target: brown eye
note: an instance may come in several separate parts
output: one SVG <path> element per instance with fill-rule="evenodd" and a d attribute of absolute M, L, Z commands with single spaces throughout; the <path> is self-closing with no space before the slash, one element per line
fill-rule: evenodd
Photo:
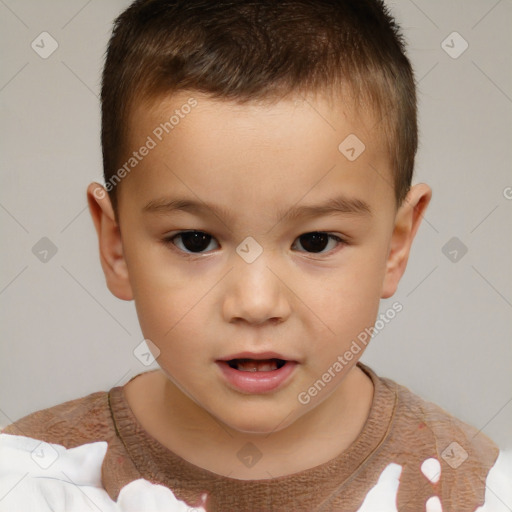
<path fill-rule="evenodd" d="M 185 231 L 168 238 L 167 241 L 172 243 L 185 252 L 196 253 L 201 253 L 207 249 L 213 239 L 212 235 L 199 231 Z M 175 241 L 176 239 L 181 240 L 182 247 Z"/>
<path fill-rule="evenodd" d="M 302 235 L 297 239 L 305 250 L 305 252 L 317 253 L 321 253 L 328 245 L 330 240 L 334 240 L 336 242 L 333 248 L 337 246 L 339 243 L 343 243 L 342 239 L 334 235 L 329 234 L 324 232 L 310 232 Z M 303 250 L 298 252 L 304 252 Z"/>

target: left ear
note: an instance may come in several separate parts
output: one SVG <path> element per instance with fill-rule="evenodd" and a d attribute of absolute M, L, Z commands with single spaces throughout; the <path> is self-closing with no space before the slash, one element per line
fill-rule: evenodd
<path fill-rule="evenodd" d="M 398 210 L 395 219 L 395 223 L 390 243 L 390 247 L 386 264 L 386 270 L 382 288 L 381 298 L 389 298 L 395 293 L 399 282 L 402 276 L 405 271 L 413 240 L 416 234 L 426 209 L 431 199 L 432 191 L 428 185 L 421 183 L 411 187 L 407 196 Z"/>

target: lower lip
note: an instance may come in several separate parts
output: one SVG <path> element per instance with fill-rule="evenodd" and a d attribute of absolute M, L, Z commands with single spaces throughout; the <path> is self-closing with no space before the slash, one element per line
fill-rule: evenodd
<path fill-rule="evenodd" d="M 275 390 L 283 385 L 293 372 L 298 363 L 288 361 L 281 368 L 271 371 L 242 371 L 231 368 L 227 362 L 223 361 L 216 361 L 224 376 L 230 384 L 238 390 L 250 393 L 265 393 Z"/>

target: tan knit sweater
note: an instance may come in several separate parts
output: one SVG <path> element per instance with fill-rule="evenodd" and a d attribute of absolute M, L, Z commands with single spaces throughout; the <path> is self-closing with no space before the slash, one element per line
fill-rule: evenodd
<path fill-rule="evenodd" d="M 191 505 L 199 504 L 202 493 L 208 493 L 207 510 L 224 512 L 275 511 L 357 511 L 385 468 L 392 462 L 402 466 L 396 508 L 401 512 L 424 512 L 427 500 L 436 495 L 445 511 L 472 512 L 484 502 L 486 476 L 498 457 L 499 448 L 482 433 L 458 420 L 434 404 L 426 402 L 405 388 L 388 379 L 379 377 L 368 366 L 358 363 L 359 367 L 369 375 L 374 385 L 374 396 L 369 416 L 358 438 L 343 452 L 324 464 L 286 476 L 261 480 L 240 480 L 216 474 L 188 462 L 159 443 L 142 428 L 127 403 L 122 386 L 115 387 L 108 392 L 98 392 L 30 414 L 5 428 L 4 433 L 27 436 L 70 448 L 96 441 L 108 441 L 108 449 L 102 467 L 103 485 L 112 499 L 116 500 L 121 488 L 134 480 L 141 478 L 169 487 L 179 499 Z M 441 463 L 440 479 L 429 479 L 423 464 L 428 458 Z"/>

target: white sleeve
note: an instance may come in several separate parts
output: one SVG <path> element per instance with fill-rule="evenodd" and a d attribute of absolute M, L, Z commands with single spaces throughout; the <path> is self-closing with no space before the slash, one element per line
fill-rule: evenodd
<path fill-rule="evenodd" d="M 475 512 L 510 512 L 512 509 L 512 449 L 505 451 L 500 451 L 497 459 L 494 465 L 490 470 L 487 476 L 486 481 L 485 500 L 483 506 L 479 507 Z"/>
<path fill-rule="evenodd" d="M 15 510 L 28 510 L 35 512 L 85 512 L 102 510 L 102 512 L 204 512 L 204 508 L 194 509 L 176 498 L 169 488 L 142 479 L 133 481 L 121 489 L 117 502 L 113 501 L 103 487 L 101 480 L 101 467 L 108 447 L 105 441 L 90 443 L 69 449 L 59 444 L 52 444 L 23 436 L 0 434 L 0 512 L 11 512 Z"/>

